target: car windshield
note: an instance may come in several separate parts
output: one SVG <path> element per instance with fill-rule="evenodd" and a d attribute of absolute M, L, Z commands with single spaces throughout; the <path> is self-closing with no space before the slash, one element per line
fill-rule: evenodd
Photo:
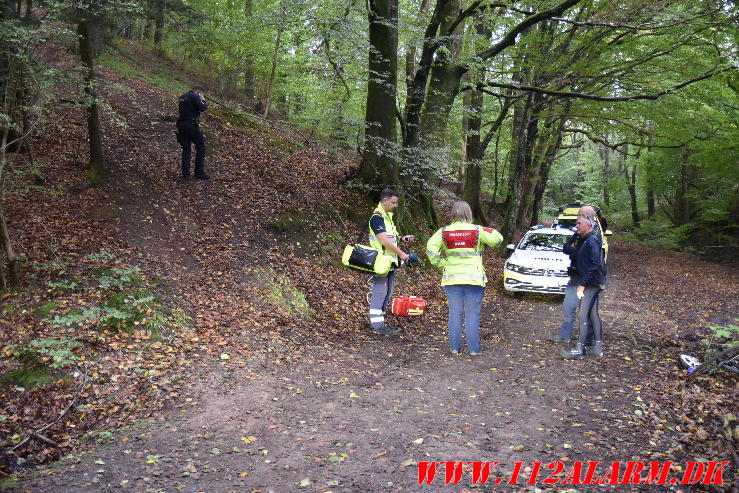
<path fill-rule="evenodd" d="M 570 228 L 574 228 L 576 223 L 576 219 L 557 219 L 557 226 L 568 229 Z M 600 225 L 598 221 L 596 221 L 593 230 L 596 235 L 600 238 L 602 238 L 602 235 Z"/>
<path fill-rule="evenodd" d="M 561 251 L 564 244 L 570 236 L 561 234 L 553 234 L 533 233 L 524 237 L 518 247 L 518 249 L 524 250 L 545 251 Z"/>
<path fill-rule="evenodd" d="M 567 228 L 574 227 L 576 222 L 576 219 L 559 219 L 558 218 L 557 223 L 560 227 Z"/>

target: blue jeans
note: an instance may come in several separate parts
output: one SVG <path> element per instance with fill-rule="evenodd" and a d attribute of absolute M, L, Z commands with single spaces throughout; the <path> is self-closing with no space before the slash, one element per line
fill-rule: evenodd
<path fill-rule="evenodd" d="M 563 320 L 559 332 L 559 336 L 570 341 L 573 332 L 578 308 L 580 303 L 576 293 L 580 278 L 579 276 L 571 276 L 565 290 L 565 296 L 562 307 Z"/>
<path fill-rule="evenodd" d="M 581 332 L 585 328 L 583 333 L 586 337 L 580 341 L 587 345 L 592 345 L 595 336 L 592 326 L 597 326 L 600 332 L 600 320 L 598 316 L 598 299 L 596 296 L 594 306 L 591 306 L 591 302 L 589 297 L 587 305 L 581 305 L 580 299 L 577 296 L 577 288 L 580 282 L 580 277 L 577 275 L 572 275 L 565 289 L 565 296 L 562 307 L 563 320 L 559 332 L 560 337 L 571 340 L 575 324 L 577 320 L 578 308 L 581 308 L 580 312 L 581 324 Z M 585 294 L 598 292 L 602 289 L 588 287 Z M 591 325 L 586 324 L 590 319 L 588 315 L 592 317 Z M 585 315 L 585 322 L 582 321 Z M 586 306 L 591 308 L 584 308 Z"/>
<path fill-rule="evenodd" d="M 449 312 L 448 325 L 450 346 L 451 350 L 462 350 L 462 322 L 464 317 L 465 332 L 468 350 L 472 352 L 480 352 L 479 322 L 481 306 L 485 287 L 476 285 L 446 285 L 444 289 L 448 298 Z"/>

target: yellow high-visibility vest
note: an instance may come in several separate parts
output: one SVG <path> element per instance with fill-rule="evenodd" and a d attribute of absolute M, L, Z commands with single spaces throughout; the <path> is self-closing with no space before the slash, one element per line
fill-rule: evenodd
<path fill-rule="evenodd" d="M 504 240 L 498 231 L 468 223 L 455 222 L 450 225 L 436 231 L 427 243 L 427 254 L 432 264 L 444 269 L 441 286 L 460 284 L 485 286 L 487 279 L 482 260 L 482 252 L 485 246 L 496 247 Z"/>

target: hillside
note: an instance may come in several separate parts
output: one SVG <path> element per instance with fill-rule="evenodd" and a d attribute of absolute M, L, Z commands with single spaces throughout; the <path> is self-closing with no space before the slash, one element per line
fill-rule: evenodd
<path fill-rule="evenodd" d="M 699 340 L 710 335 L 709 326 L 728 324 L 739 311 L 738 265 L 715 265 L 690 256 L 613 240 L 608 292 L 601 306 L 608 341 L 604 359 L 564 362 L 547 338 L 560 323 L 560 299 L 541 296 L 505 297 L 500 290 L 503 260 L 488 251 L 485 261 L 490 279 L 482 319 L 483 356 L 452 356 L 447 348 L 445 299 L 437 272 L 427 266 L 401 272 L 396 293 L 424 296 L 430 309 L 423 317 L 397 320 L 400 336 L 380 338 L 367 330 L 366 277 L 340 267 L 338 255 L 364 226 L 372 204 L 342 186 L 356 159 L 329 152 L 288 127 L 267 122 L 236 107 L 213 104 L 202 122 L 210 151 L 205 163 L 213 181 L 178 182 L 179 148 L 173 136 L 177 96 L 188 80 L 175 66 L 133 45 L 123 44 L 100 61 L 109 180 L 98 187 L 87 187 L 84 169 L 86 143 L 83 110 L 73 105 L 58 105 L 34 139 L 42 186 L 25 177 L 27 189 L 1 199 L 15 247 L 25 256 L 24 289 L 2 294 L 2 403 L 0 410 L 3 488 L 21 491 L 183 490 L 188 491 L 416 491 L 419 460 L 496 460 L 502 473 L 511 474 L 517 462 L 560 461 L 568 468 L 573 461 L 674 461 L 676 474 L 689 460 L 737 460 L 737 378 L 722 372 L 706 377 L 690 378 L 675 360 L 680 352 L 703 353 Z M 42 361 L 31 361 L 29 340 L 58 342 L 34 353 Z M 723 477 L 728 485 L 737 474 L 728 467 Z M 47 369 L 58 356 L 59 368 Z"/>

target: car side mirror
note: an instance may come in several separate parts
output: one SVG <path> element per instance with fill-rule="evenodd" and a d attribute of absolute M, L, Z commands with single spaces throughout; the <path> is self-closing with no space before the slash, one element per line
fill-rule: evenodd
<path fill-rule="evenodd" d="M 515 245 L 513 244 L 509 244 L 505 247 L 509 250 L 515 250 Z"/>
<path fill-rule="evenodd" d="M 613 234 L 611 230 L 607 229 L 604 234 L 606 235 L 604 236 L 612 236 L 612 234 Z"/>

